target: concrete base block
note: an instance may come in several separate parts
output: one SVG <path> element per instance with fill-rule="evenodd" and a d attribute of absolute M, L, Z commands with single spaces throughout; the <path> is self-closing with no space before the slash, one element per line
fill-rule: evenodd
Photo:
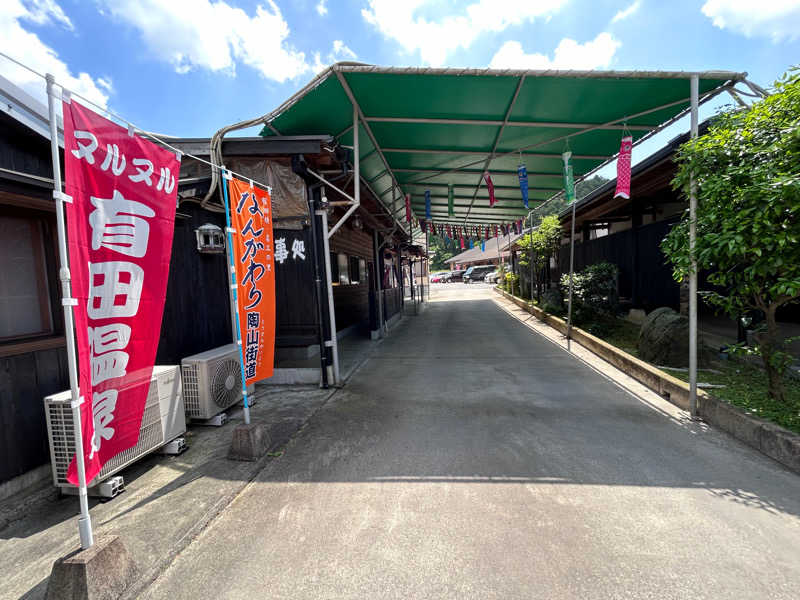
<path fill-rule="evenodd" d="M 48 583 L 46 596 L 46 600 L 110 600 L 119 598 L 128 586 L 133 583 L 137 575 L 137 570 L 130 555 L 118 536 L 99 536 L 91 548 L 77 551 L 65 557 L 59 559 L 54 563 Z"/>
<path fill-rule="evenodd" d="M 248 424 L 240 424 L 234 430 L 231 444 L 228 455 L 228 459 L 246 461 L 254 461 L 260 459 L 268 450 L 270 443 L 270 437 L 266 427 L 262 424 L 254 423 Z"/>

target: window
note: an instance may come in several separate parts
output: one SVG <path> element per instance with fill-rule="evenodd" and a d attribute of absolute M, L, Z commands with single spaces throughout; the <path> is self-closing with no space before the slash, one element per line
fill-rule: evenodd
<path fill-rule="evenodd" d="M 341 253 L 337 254 L 338 276 L 338 280 L 340 284 L 346 285 L 350 284 L 349 266 L 348 259 L 347 255 Z"/>
<path fill-rule="evenodd" d="M 0 260 L 3 266 L 0 270 L 0 340 L 6 340 L 52 333 L 51 311 L 46 273 L 46 268 L 41 219 L 35 218 L 0 215 Z"/>
<path fill-rule="evenodd" d="M 358 258 L 359 274 L 359 282 L 364 284 L 368 283 L 368 279 L 369 279 L 367 271 L 366 260 L 362 258 Z"/>

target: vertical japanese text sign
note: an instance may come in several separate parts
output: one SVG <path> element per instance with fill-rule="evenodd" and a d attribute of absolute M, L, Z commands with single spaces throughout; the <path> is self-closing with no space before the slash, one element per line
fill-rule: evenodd
<path fill-rule="evenodd" d="M 270 196 L 268 192 L 236 179 L 230 179 L 229 184 L 231 223 L 236 233 L 234 237 L 234 257 L 238 290 L 239 327 L 241 339 L 246 385 L 272 376 L 275 338 L 275 283 L 273 234 Z"/>
<path fill-rule="evenodd" d="M 66 193 L 73 201 L 66 205 L 69 254 L 73 296 L 77 302 L 74 309 L 79 373 L 86 480 L 90 483 L 109 459 L 137 444 L 160 332 L 172 244 L 180 163 L 175 154 L 139 137 L 73 101 L 63 103 Z M 73 457 L 66 478 L 73 484 L 77 483 L 76 463 Z"/>

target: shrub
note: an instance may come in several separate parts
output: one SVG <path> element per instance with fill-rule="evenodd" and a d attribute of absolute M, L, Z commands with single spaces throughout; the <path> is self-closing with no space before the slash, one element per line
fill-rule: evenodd
<path fill-rule="evenodd" d="M 505 275 L 505 279 L 506 285 L 505 289 L 509 291 L 513 296 L 517 287 L 516 285 L 520 277 L 511 272 L 507 272 Z"/>
<path fill-rule="evenodd" d="M 601 262 L 587 267 L 581 271 L 573 274 L 573 320 L 577 322 L 590 320 L 597 315 L 614 315 L 618 312 L 619 302 L 617 287 L 618 267 L 609 263 Z M 569 273 L 561 276 L 560 286 L 565 298 L 568 297 L 569 287 Z"/>

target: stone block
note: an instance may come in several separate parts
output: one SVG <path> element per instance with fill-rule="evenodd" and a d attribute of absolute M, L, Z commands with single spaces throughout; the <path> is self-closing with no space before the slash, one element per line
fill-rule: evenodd
<path fill-rule="evenodd" d="M 769 423 L 765 423 L 761 430 L 760 445 L 761 451 L 768 456 L 776 460 L 795 472 L 800 474 L 800 436 L 777 425 Z"/>
<path fill-rule="evenodd" d="M 234 430 L 231 444 L 228 454 L 228 458 L 233 460 L 248 461 L 254 461 L 259 459 L 267 453 L 270 443 L 270 437 L 265 425 L 258 423 L 252 423 L 250 424 L 240 424 Z"/>
<path fill-rule="evenodd" d="M 118 536 L 100 536 L 95 541 L 94 545 L 86 550 L 79 550 L 59 559 L 54 563 L 48 583 L 46 595 L 46 600 L 110 600 L 119 598 L 128 586 L 134 582 L 137 576 L 137 569 L 130 555 Z"/>

